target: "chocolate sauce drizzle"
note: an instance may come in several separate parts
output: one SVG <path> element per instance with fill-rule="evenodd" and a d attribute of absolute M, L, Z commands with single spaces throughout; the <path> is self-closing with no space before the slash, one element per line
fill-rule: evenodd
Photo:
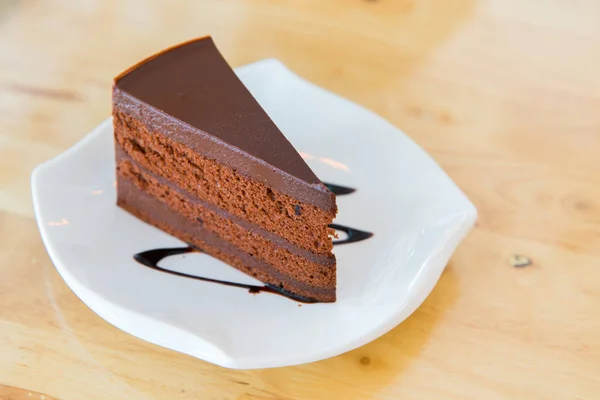
<path fill-rule="evenodd" d="M 134 260 L 143 265 L 152 269 L 174 275 L 218 284 L 226 286 L 236 287 L 246 289 L 253 294 L 264 292 L 280 295 L 304 303 L 313 303 L 317 302 L 316 300 L 297 295 L 277 286 L 266 284 L 262 286 L 245 284 L 220 280 L 204 277 L 188 274 L 163 268 L 158 265 L 159 262 L 168 257 L 183 254 L 194 252 L 202 253 L 203 251 L 192 246 L 186 246 L 188 247 L 164 248 L 145 251 L 134 255 Z"/>
<path fill-rule="evenodd" d="M 352 188 L 324 182 L 324 185 L 333 193 L 337 196 L 347 195 L 352 193 L 356 191 L 356 189 Z"/>
<path fill-rule="evenodd" d="M 337 230 L 345 232 L 347 234 L 347 238 L 342 240 L 334 240 L 332 245 L 339 245 L 353 243 L 365 240 L 373 236 L 373 233 L 345 226 L 337 224 L 330 224 L 329 227 Z"/>
<path fill-rule="evenodd" d="M 167 248 L 154 249 L 138 253 L 133 256 L 134 260 L 145 266 L 158 271 L 182 277 L 238 288 L 247 289 L 249 293 L 256 294 L 262 292 L 270 293 L 283 296 L 302 303 L 314 303 L 318 302 L 317 300 L 297 295 L 277 286 L 266 284 L 262 286 L 245 284 L 220 280 L 188 274 L 167 269 L 161 267 L 157 264 L 167 257 L 194 252 L 198 252 L 202 253 L 202 250 L 190 245 L 185 247 Z M 373 236 L 373 233 L 337 224 L 330 224 L 329 227 L 347 233 L 347 238 L 340 240 L 334 240 L 332 245 L 338 245 L 359 242 L 367 239 Z M 323 183 L 337 196 L 346 195 L 355 192 L 356 189 L 328 183 Z"/>

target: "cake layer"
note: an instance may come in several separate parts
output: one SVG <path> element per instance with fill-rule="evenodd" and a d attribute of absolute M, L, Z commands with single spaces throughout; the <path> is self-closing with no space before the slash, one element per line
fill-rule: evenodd
<path fill-rule="evenodd" d="M 333 247 L 328 226 L 332 221 L 336 210 L 324 210 L 314 205 L 301 203 L 289 196 L 269 187 L 265 184 L 249 178 L 226 166 L 219 164 L 172 140 L 159 132 L 150 132 L 144 124 L 116 109 L 114 115 L 115 140 L 118 144 L 116 152 L 123 151 L 137 163 L 153 173 L 171 181 L 194 197 L 216 205 L 231 214 L 249 221 L 292 242 L 303 248 L 315 253 L 329 256 Z"/>
<path fill-rule="evenodd" d="M 302 282 L 278 271 L 272 266 L 262 261 L 206 229 L 202 224 L 194 223 L 171 209 L 168 205 L 160 201 L 137 187 L 133 181 L 127 179 L 122 176 L 117 176 L 118 205 L 144 221 L 198 248 L 206 253 L 223 261 L 271 286 L 278 287 L 299 296 L 321 302 L 334 302 L 336 298 L 335 287 L 322 288 Z"/>
<path fill-rule="evenodd" d="M 199 200 L 191 198 L 183 192 L 171 186 L 163 179 L 156 177 L 127 160 L 118 160 L 118 176 L 132 182 L 141 190 L 165 204 L 173 211 L 188 219 L 193 225 L 201 225 L 207 230 L 226 240 L 252 256 L 271 265 L 280 272 L 317 287 L 335 287 L 336 274 L 335 267 L 335 258 L 317 255 L 296 246 L 277 236 L 236 217 L 232 217 L 216 207 Z"/>

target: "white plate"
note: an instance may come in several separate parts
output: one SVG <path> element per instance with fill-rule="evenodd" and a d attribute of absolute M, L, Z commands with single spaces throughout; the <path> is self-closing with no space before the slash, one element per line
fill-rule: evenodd
<path fill-rule="evenodd" d="M 268 59 L 237 69 L 239 76 L 316 173 L 323 181 L 356 188 L 356 193 L 339 197 L 337 223 L 372 232 L 374 237 L 361 242 L 335 247 L 338 262 L 338 302 L 331 304 L 303 304 L 268 293 L 253 295 L 243 290 L 162 273 L 142 266 L 133 260 L 133 254 L 145 250 L 183 245 L 178 240 L 138 220 L 116 206 L 113 139 L 110 119 L 105 121 L 71 149 L 37 168 L 32 175 L 32 189 L 38 225 L 51 259 L 71 289 L 96 313 L 115 326 L 144 340 L 229 368 L 264 368 L 306 363 L 334 356 L 366 344 L 390 330 L 410 315 L 432 290 L 455 248 L 472 226 L 476 218 L 476 209 L 441 169 L 402 132 L 375 114 L 301 79 L 276 60 Z M 253 279 L 204 254 L 187 254 L 166 259 L 161 266 L 183 272 L 245 283 L 258 283 Z"/>

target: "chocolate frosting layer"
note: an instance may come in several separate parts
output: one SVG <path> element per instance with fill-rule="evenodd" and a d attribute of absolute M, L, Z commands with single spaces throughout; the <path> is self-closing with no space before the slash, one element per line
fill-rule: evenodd
<path fill-rule="evenodd" d="M 210 158 L 236 169 L 242 174 L 262 182 L 300 200 L 327 210 L 333 210 L 335 206 L 335 197 L 317 177 L 238 78 L 219 52 L 209 36 L 187 42 L 161 52 L 139 63 L 115 78 L 113 93 L 115 107 L 146 124 L 150 131 L 159 132 Z"/>

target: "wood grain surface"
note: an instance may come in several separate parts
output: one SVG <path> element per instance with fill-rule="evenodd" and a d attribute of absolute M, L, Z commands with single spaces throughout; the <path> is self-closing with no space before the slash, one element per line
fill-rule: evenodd
<path fill-rule="evenodd" d="M 0 385 L 0 399 L 5 400 L 55 400 L 50 397 L 43 394 L 32 392 L 28 390 L 8 386 Z"/>
<path fill-rule="evenodd" d="M 0 385 L 0 398 L 19 398 L 17 387 L 59 399 L 346 399 L 600 399 L 600 2 L 593 0 L 259 0 L 72 0 L 0 0 Z M 275 56 L 303 77 L 371 109 L 404 130 L 440 163 L 477 206 L 481 215 L 476 228 L 457 251 L 434 291 L 414 315 L 385 336 L 359 349 L 331 359 L 296 367 L 251 371 L 227 370 L 138 340 L 103 321 L 76 298 L 56 272 L 40 240 L 32 210 L 29 179 L 32 168 L 74 144 L 109 114 L 111 78 L 139 59 L 176 42 L 210 33 L 233 66 Z"/>

